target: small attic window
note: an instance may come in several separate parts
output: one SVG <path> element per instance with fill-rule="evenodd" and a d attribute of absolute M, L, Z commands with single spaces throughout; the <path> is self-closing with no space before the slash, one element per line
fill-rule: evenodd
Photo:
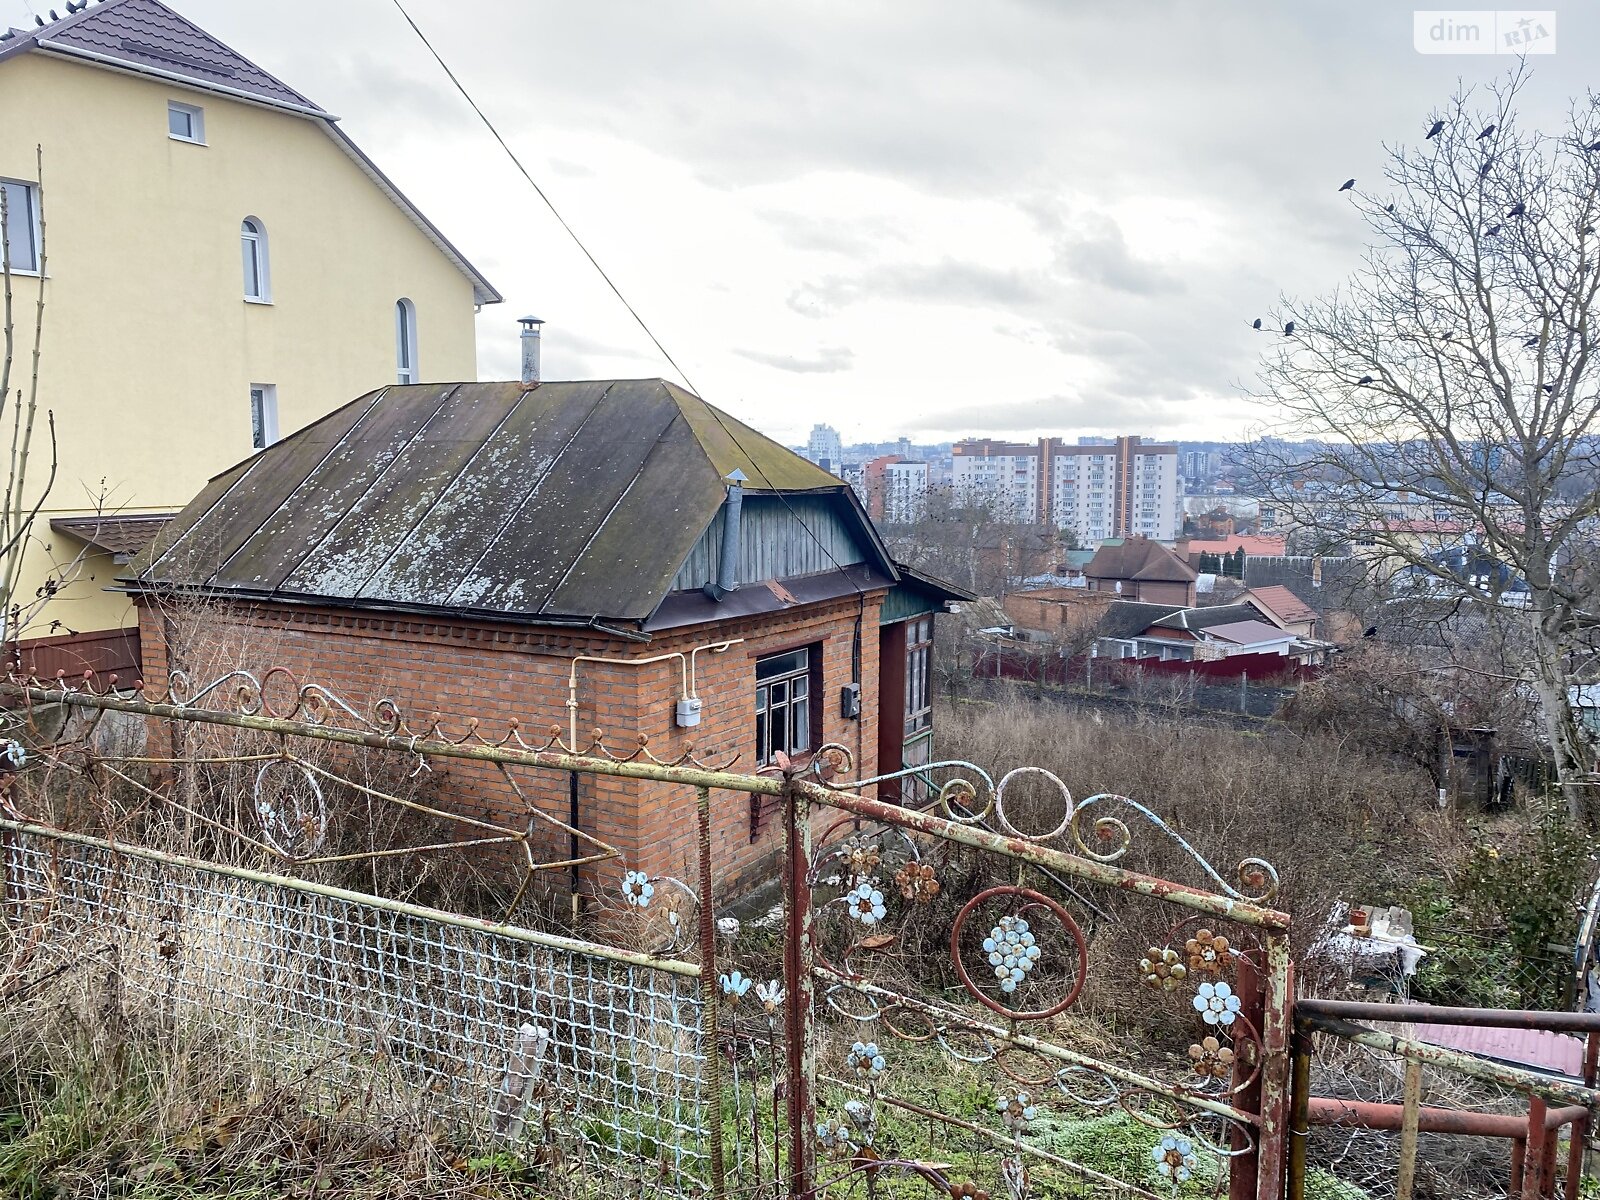
<path fill-rule="evenodd" d="M 168 110 L 169 135 L 171 139 L 201 145 L 205 145 L 204 128 L 204 113 L 202 108 L 169 100 Z"/>

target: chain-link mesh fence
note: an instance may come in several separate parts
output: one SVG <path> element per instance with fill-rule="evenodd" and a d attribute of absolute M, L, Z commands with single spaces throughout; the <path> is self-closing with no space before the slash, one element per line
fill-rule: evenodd
<path fill-rule="evenodd" d="M 83 838 L 58 836 L 1 822 L 5 868 L 5 908 L 12 965 L 37 979 L 86 956 L 115 964 L 125 1008 L 157 1016 L 164 1024 L 222 1027 L 233 1044 L 264 1070 L 387 1094 L 397 1107 L 423 1101 L 435 1117 L 472 1132 L 481 1144 L 559 1143 L 601 1174 L 667 1195 L 701 1195 L 707 1179 L 709 1154 L 702 1120 L 707 1066 L 698 978 L 692 968 L 598 945 L 498 926 L 350 893 Z"/>

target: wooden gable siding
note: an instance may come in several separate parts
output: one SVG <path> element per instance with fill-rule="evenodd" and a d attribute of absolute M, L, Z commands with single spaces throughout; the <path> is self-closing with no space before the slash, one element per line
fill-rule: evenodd
<path fill-rule="evenodd" d="M 745 495 L 741 514 L 739 579 L 741 583 L 797 577 L 868 561 L 867 553 L 838 512 L 835 501 L 825 496 L 791 496 L 786 504 L 776 496 Z M 694 545 L 673 582 L 673 590 L 696 590 L 716 578 L 720 563 L 725 508 L 718 513 Z"/>

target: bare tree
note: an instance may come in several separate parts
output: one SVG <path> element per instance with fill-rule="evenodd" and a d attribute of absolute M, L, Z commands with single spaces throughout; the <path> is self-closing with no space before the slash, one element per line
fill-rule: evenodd
<path fill-rule="evenodd" d="M 1272 318 L 1283 333 L 1264 357 L 1256 399 L 1272 409 L 1277 422 L 1249 448 L 1254 468 L 1298 524 L 1364 542 L 1374 567 L 1397 568 L 1475 603 L 1502 607 L 1511 589 L 1525 598 L 1519 618 L 1530 625 L 1528 675 L 1537 687 L 1544 726 L 1571 812 L 1579 813 L 1596 751 L 1567 703 L 1574 632 L 1594 623 L 1591 560 L 1600 495 L 1593 486 L 1600 463 L 1600 331 L 1593 326 L 1600 283 L 1600 99 L 1593 93 L 1572 105 L 1566 129 L 1550 134 L 1521 128 L 1516 110 L 1525 67 L 1479 93 L 1460 91 L 1437 117 L 1443 127 L 1418 145 L 1389 148 L 1383 187 L 1349 193 L 1372 239 L 1361 267 L 1337 292 L 1303 305 L 1285 300 Z M 1451 541 L 1488 557 L 1505 569 L 1466 577 L 1443 547 Z M 1282 439 L 1319 438 L 1314 447 L 1296 446 L 1290 463 Z"/>
<path fill-rule="evenodd" d="M 946 485 L 929 489 L 917 522 L 884 526 L 883 535 L 898 560 L 982 595 L 1002 595 L 1011 590 L 1015 580 L 1031 573 L 1052 568 L 1060 551 L 1074 544 L 1072 534 L 1029 519 L 1014 500 L 1000 491 L 983 491 Z"/>
<path fill-rule="evenodd" d="M 10 223 L 5 190 L 0 187 L 0 286 L 3 290 L 3 335 L 3 358 L 0 362 L 0 423 L 4 422 L 8 405 L 11 429 L 10 454 L 0 519 L 0 641 L 12 645 L 35 612 L 50 598 L 50 593 L 25 599 L 17 595 L 17 583 L 22 571 L 24 553 L 32 526 L 54 484 L 57 470 L 56 443 L 53 410 L 45 413 L 49 441 L 49 465 L 44 483 L 30 503 L 28 480 L 37 416 L 47 262 L 42 161 L 42 147 L 36 147 L 38 214 L 37 293 L 27 385 L 12 392 L 12 376 L 19 359 L 15 324 Z"/>

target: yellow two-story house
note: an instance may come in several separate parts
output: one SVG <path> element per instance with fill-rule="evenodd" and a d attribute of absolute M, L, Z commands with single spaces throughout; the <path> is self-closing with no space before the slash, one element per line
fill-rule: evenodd
<path fill-rule="evenodd" d="M 156 0 L 104 0 L 70 5 L 60 19 L 0 33 L 0 162 L 20 360 L 12 373 L 13 390 L 31 374 L 33 303 L 42 279 L 45 308 L 38 397 L 54 415 L 58 448 L 56 478 L 33 525 L 4 633 L 9 658 L 37 670 L 131 669 L 138 641 L 127 597 L 107 590 L 117 571 L 212 475 L 384 382 L 476 379 L 474 314 L 502 297 L 345 134 L 334 116 Z M 34 442 L 29 492 L 36 494 L 48 472 L 49 442 L 41 429 Z"/>

